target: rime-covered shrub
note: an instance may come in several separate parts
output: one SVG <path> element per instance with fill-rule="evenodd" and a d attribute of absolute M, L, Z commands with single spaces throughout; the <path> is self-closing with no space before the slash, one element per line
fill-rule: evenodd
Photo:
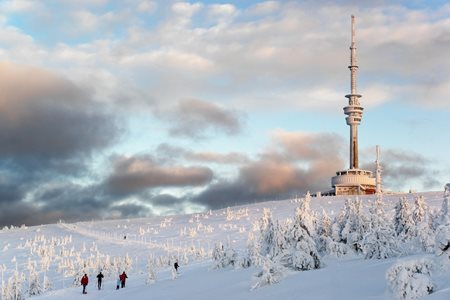
<path fill-rule="evenodd" d="M 28 295 L 30 296 L 39 295 L 43 293 L 44 291 L 40 281 L 39 277 L 37 273 L 34 269 L 31 269 L 29 274 L 28 281 Z"/>
<path fill-rule="evenodd" d="M 330 238 L 326 238 L 326 243 L 325 241 L 326 247 L 326 254 L 332 257 L 338 257 L 336 258 L 342 257 L 353 254 L 354 253 L 352 248 L 351 248 L 346 244 L 341 242 L 337 242 Z"/>
<path fill-rule="evenodd" d="M 250 232 L 248 236 L 246 250 L 243 256 L 240 260 L 240 266 L 244 268 L 247 268 L 251 266 L 255 266 L 259 265 L 259 247 L 256 241 L 252 232 Z"/>
<path fill-rule="evenodd" d="M 431 260 L 422 259 L 418 260 L 405 261 L 395 264 L 387 270 L 386 277 L 388 283 L 392 290 L 393 294 L 396 299 L 405 299 L 412 300 L 421 298 L 433 292 L 434 286 L 431 279 L 431 272 L 433 265 Z"/>
<path fill-rule="evenodd" d="M 270 285 L 279 282 L 285 275 L 285 268 L 278 262 L 271 259 L 267 257 L 264 257 L 261 264 L 262 270 L 255 275 L 256 283 L 253 284 L 252 289 L 255 289 L 266 285 Z"/>
<path fill-rule="evenodd" d="M 25 299 L 25 296 L 23 292 L 23 285 L 25 277 L 23 273 L 18 273 L 20 272 L 15 271 L 13 275 L 9 278 L 5 287 L 4 288 L 3 294 L 4 300 L 20 300 Z"/>
<path fill-rule="evenodd" d="M 442 225 L 437 228 L 436 232 L 435 243 L 435 247 L 436 255 L 441 256 L 445 256 L 447 259 L 450 258 L 450 224 L 448 225 Z"/>
<path fill-rule="evenodd" d="M 154 284 L 156 281 L 156 275 L 154 271 L 154 268 L 152 260 L 149 258 L 147 262 L 147 273 L 146 284 Z"/>
<path fill-rule="evenodd" d="M 214 262 L 214 268 L 224 268 L 228 266 L 236 266 L 238 263 L 238 256 L 236 251 L 230 247 L 225 247 L 222 243 L 218 242 L 220 243 L 215 244 L 214 249 L 212 253 L 212 257 Z"/>

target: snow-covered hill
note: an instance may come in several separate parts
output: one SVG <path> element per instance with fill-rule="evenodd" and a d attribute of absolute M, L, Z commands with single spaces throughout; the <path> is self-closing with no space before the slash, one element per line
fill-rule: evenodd
<path fill-rule="evenodd" d="M 216 243 L 221 243 L 234 250 L 240 256 L 245 256 L 249 237 L 253 235 L 256 241 L 260 234 L 259 220 L 265 208 L 269 208 L 275 220 L 288 225 L 294 217 L 302 199 L 253 204 L 197 214 L 139 219 L 95 221 L 70 224 L 63 223 L 23 228 L 4 229 L 0 231 L 0 265 L 2 272 L 2 287 L 11 289 L 15 273 L 20 274 L 21 290 L 13 293 L 26 295 L 37 282 L 36 292 L 47 289 L 43 294 L 31 296 L 36 299 L 121 299 L 125 297 L 132 299 L 275 299 L 390 299 L 394 297 L 386 279 L 386 271 L 397 262 L 426 259 L 438 262 L 432 271 L 433 291 L 426 299 L 450 299 L 450 275 L 442 259 L 434 254 L 417 251 L 403 251 L 400 256 L 383 259 L 365 259 L 363 253 L 352 253 L 339 257 L 321 251 L 321 268 L 307 271 L 297 271 L 287 268 L 280 282 L 255 289 L 251 289 L 259 279 L 254 276 L 261 271 L 261 265 L 244 268 L 238 265 L 215 269 L 211 256 Z M 432 217 L 438 218 L 444 196 L 444 192 L 428 192 L 423 194 L 384 195 L 385 211 L 391 217 L 395 215 L 394 208 L 401 197 L 405 197 L 412 208 L 418 196 L 423 196 Z M 323 197 L 311 199 L 310 205 L 313 214 L 322 216 L 324 211 L 332 221 L 338 217 L 349 197 Z M 81 287 L 75 287 L 84 271 L 90 276 L 90 283 L 87 288 L 88 294 L 81 295 Z M 125 289 L 115 290 L 118 273 L 126 270 L 129 278 Z M 360 196 L 365 216 L 370 216 L 369 209 L 376 196 Z M 97 290 L 95 277 L 100 269 L 104 272 L 105 278 L 102 290 Z M 174 279 L 171 266 L 176 259 L 180 265 L 179 274 Z M 157 280 L 149 284 L 149 268 L 154 272 Z M 51 288 L 44 286 L 44 277 Z"/>

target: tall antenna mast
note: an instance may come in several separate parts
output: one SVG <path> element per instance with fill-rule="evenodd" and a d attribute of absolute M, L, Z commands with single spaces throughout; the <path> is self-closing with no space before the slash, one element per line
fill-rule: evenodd
<path fill-rule="evenodd" d="M 359 98 L 363 96 L 357 94 L 356 87 L 356 74 L 358 69 L 357 62 L 356 52 L 355 31 L 355 16 L 351 15 L 351 42 L 350 51 L 351 49 L 350 66 L 347 67 L 350 69 L 351 81 L 351 93 L 345 96 L 345 97 L 349 99 L 348 106 L 344 107 L 344 112 L 347 116 L 346 118 L 346 122 L 350 127 L 350 169 L 359 169 L 358 148 L 358 126 L 361 121 L 364 107 L 360 106 Z"/>
<path fill-rule="evenodd" d="M 382 176 L 381 178 L 382 169 L 380 161 L 380 147 L 378 144 L 376 147 L 376 194 L 378 194 L 378 195 L 382 193 Z"/>

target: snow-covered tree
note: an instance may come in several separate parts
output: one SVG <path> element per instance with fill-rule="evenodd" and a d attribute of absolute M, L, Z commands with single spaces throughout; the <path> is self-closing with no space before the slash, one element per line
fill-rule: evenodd
<path fill-rule="evenodd" d="M 125 271 L 130 272 L 128 271 L 132 270 L 133 261 L 129 256 L 127 252 L 126 254 L 123 261 L 123 267 Z"/>
<path fill-rule="evenodd" d="M 445 196 L 443 201 L 442 204 L 440 212 L 440 225 L 445 225 L 450 223 L 449 212 L 449 200 L 450 196 Z"/>
<path fill-rule="evenodd" d="M 46 275 L 48 274 L 44 274 L 43 283 L 43 292 L 45 292 L 53 289 L 52 283 L 51 282 L 48 276 Z"/>
<path fill-rule="evenodd" d="M 415 200 L 414 207 L 412 215 L 413 223 L 417 225 L 418 224 L 424 222 L 426 217 L 427 217 L 428 212 L 428 208 L 425 201 L 425 199 L 422 194 L 421 196 L 416 197 Z"/>
<path fill-rule="evenodd" d="M 265 208 L 263 211 L 263 216 L 259 221 L 260 237 L 259 239 L 260 253 L 263 257 L 264 256 L 270 253 L 272 248 L 273 248 L 274 243 L 275 227 L 272 218 L 272 214 L 270 210 Z"/>
<path fill-rule="evenodd" d="M 317 234 L 315 238 L 315 240 L 319 253 L 324 253 L 326 252 L 327 242 L 330 238 L 332 234 L 332 224 L 331 219 L 325 211 L 323 210 L 317 222 Z"/>
<path fill-rule="evenodd" d="M 38 275 L 38 274 L 33 266 L 29 271 L 28 284 L 28 290 L 27 294 L 30 296 L 39 295 L 43 293 L 43 288 Z"/>
<path fill-rule="evenodd" d="M 414 224 L 411 209 L 409 203 L 405 197 L 400 197 L 399 201 L 395 207 L 394 226 L 395 231 L 397 235 L 404 241 L 408 241 L 414 238 L 414 234 L 413 236 L 414 230 Z"/>
<path fill-rule="evenodd" d="M 266 285 L 270 285 L 278 282 L 284 277 L 285 273 L 285 268 L 281 264 L 276 261 L 274 261 L 268 257 L 263 257 L 261 265 L 262 269 L 256 276 L 256 283 L 252 285 L 252 290 Z"/>
<path fill-rule="evenodd" d="M 362 241 L 362 249 L 366 259 L 384 259 L 396 256 L 400 254 L 399 248 L 399 244 L 396 238 L 394 230 L 390 222 L 388 222 L 384 208 L 384 203 L 381 193 L 370 209 L 370 219 L 369 228 Z"/>
<path fill-rule="evenodd" d="M 301 201 L 300 205 L 296 210 L 296 216 L 295 214 L 296 221 L 301 223 L 306 230 L 308 230 L 309 235 L 313 237 L 315 236 L 316 228 L 316 218 L 313 212 L 310 208 L 311 196 L 308 192 L 305 196 Z"/>
<path fill-rule="evenodd" d="M 277 220 L 273 228 L 273 239 L 271 244 L 267 245 L 269 251 L 268 252 L 269 257 L 274 257 L 279 256 L 279 255 L 287 250 L 289 246 L 288 241 L 287 242 L 286 238 L 288 235 L 287 229 Z"/>
<path fill-rule="evenodd" d="M 4 294 L 5 296 L 5 300 L 21 300 L 25 299 L 25 297 L 23 291 L 23 286 L 24 278 L 25 276 L 17 271 L 15 271 L 12 276 L 8 279 L 8 282 L 5 288 Z"/>
<path fill-rule="evenodd" d="M 249 232 L 247 242 L 246 251 L 241 260 L 240 264 L 243 268 L 247 268 L 251 266 L 255 266 L 259 265 L 259 248 L 252 232 Z"/>
<path fill-rule="evenodd" d="M 156 275 L 154 271 L 153 260 L 149 256 L 147 263 L 147 273 L 146 284 L 152 284 L 156 282 Z"/>
<path fill-rule="evenodd" d="M 363 213 L 361 200 L 358 198 L 352 199 L 348 199 L 345 204 L 344 208 L 345 212 L 344 216 L 345 224 L 340 234 L 343 241 L 353 248 L 354 251 L 358 252 L 362 252 L 361 243 L 365 234 L 368 225 L 366 218 Z"/>
<path fill-rule="evenodd" d="M 352 248 L 346 244 L 342 242 L 337 242 L 332 239 L 326 236 L 325 241 L 326 249 L 325 253 L 330 256 L 333 257 L 343 257 L 351 254 L 355 254 Z"/>
<path fill-rule="evenodd" d="M 238 257 L 236 251 L 229 246 L 225 247 L 221 242 L 215 244 L 212 256 L 214 263 L 214 267 L 217 268 L 224 268 L 228 266 L 233 266 L 237 265 L 238 261 Z"/>
<path fill-rule="evenodd" d="M 301 221 L 297 215 L 297 217 L 292 225 L 292 227 L 289 231 L 289 241 L 291 245 L 290 252 L 283 260 L 288 262 L 287 266 L 292 268 L 295 270 L 307 270 L 319 268 L 321 264 L 320 257 L 318 253 L 316 245 L 313 239 Z"/>
<path fill-rule="evenodd" d="M 395 264 L 387 270 L 386 277 L 388 283 L 392 290 L 393 294 L 396 299 L 419 299 L 433 292 L 434 286 L 431 279 L 431 273 L 433 266 L 432 260 L 422 259 L 416 260 L 406 261 Z"/>

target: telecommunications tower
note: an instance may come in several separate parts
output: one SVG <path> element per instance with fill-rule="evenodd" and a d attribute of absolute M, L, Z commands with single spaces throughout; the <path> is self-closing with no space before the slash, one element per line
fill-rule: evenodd
<path fill-rule="evenodd" d="M 362 121 L 363 109 L 359 100 L 362 96 L 357 93 L 356 77 L 358 68 L 356 52 L 355 31 L 355 18 L 352 14 L 351 19 L 351 27 L 350 66 L 348 66 L 350 73 L 350 94 L 345 96 L 348 100 L 348 105 L 344 107 L 344 114 L 347 115 L 346 120 L 346 124 L 350 126 L 349 161 L 349 169 L 336 172 L 336 176 L 332 177 L 332 185 L 335 195 L 374 194 L 376 189 L 376 183 L 371 171 L 359 169 L 358 142 L 358 127 Z"/>

